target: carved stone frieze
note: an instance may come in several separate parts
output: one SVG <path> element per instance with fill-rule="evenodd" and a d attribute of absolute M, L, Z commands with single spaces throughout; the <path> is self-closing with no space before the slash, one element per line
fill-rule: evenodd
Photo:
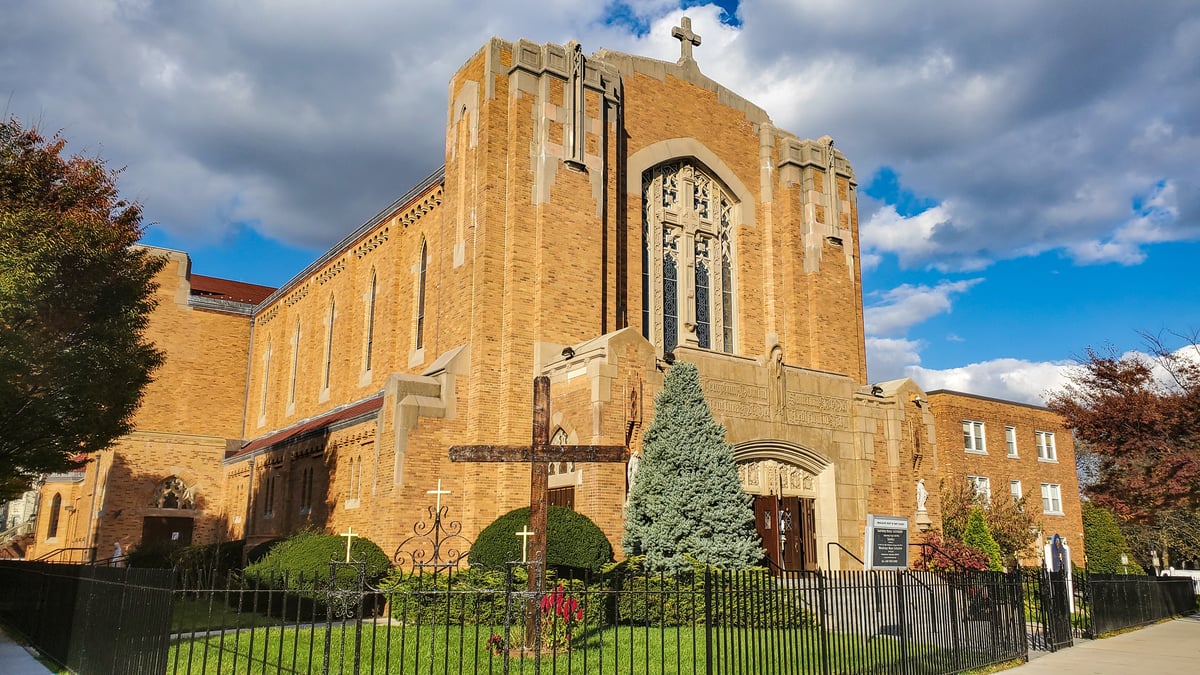
<path fill-rule="evenodd" d="M 811 497 L 815 492 L 815 477 L 800 467 L 770 459 L 765 459 L 739 463 L 737 469 L 743 490 L 752 494 L 782 494 L 786 496 L 802 495 Z"/>

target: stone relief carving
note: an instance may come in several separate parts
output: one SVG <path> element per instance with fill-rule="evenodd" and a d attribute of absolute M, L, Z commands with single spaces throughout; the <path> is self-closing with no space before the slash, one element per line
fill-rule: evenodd
<path fill-rule="evenodd" d="M 800 467 L 770 459 L 739 463 L 737 468 L 740 481 L 744 491 L 754 494 L 812 495 L 815 491 L 815 476 Z"/>

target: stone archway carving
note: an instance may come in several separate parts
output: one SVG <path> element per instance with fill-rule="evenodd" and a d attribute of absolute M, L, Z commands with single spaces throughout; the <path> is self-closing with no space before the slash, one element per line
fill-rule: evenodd
<path fill-rule="evenodd" d="M 148 505 L 152 508 L 183 509 L 192 510 L 196 509 L 196 497 L 194 488 L 185 484 L 183 480 L 176 476 L 170 476 L 157 486 Z"/>
<path fill-rule="evenodd" d="M 787 491 L 796 494 L 803 492 L 815 494 L 817 477 L 833 462 L 820 453 L 791 442 L 779 440 L 762 439 L 739 443 L 734 446 L 733 459 L 738 466 L 744 489 L 751 494 L 766 494 L 782 480 Z"/>

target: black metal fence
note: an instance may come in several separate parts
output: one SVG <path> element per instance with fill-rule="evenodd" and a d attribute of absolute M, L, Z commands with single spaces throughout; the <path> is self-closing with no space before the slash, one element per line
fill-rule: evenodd
<path fill-rule="evenodd" d="M 17 630 L 48 657 L 79 673 L 161 673 L 166 671 L 166 659 L 169 648 L 175 574 L 172 570 L 123 568 L 32 562 L 0 561 L 0 619 Z"/>
<path fill-rule="evenodd" d="M 1196 611 L 1196 597 L 1190 578 L 1088 574 L 1076 573 L 1074 583 L 1079 590 L 1075 592 L 1083 598 L 1080 624 L 1086 637 L 1096 637 L 1115 631 L 1149 624 L 1170 617 L 1188 614 Z"/>
<path fill-rule="evenodd" d="M 312 577 L 189 576 L 161 570 L 0 561 L 0 617 L 52 658 L 78 673 L 410 673 L 416 675 L 618 673 L 632 674 L 955 673 L 1028 656 L 1028 649 L 1051 650 L 1070 646 L 1074 637 L 1092 637 L 1196 610 L 1190 579 L 1046 573 L 1042 570 L 937 573 L 910 571 L 790 572 L 693 570 L 678 574 L 644 574 L 633 565 L 600 575 L 549 574 L 543 591 L 529 591 L 530 566 L 514 564 L 502 571 L 459 570 L 456 564 L 419 564 L 381 580 L 367 580 L 361 564 L 331 563 L 328 573 Z"/>
<path fill-rule="evenodd" d="M 518 564 L 500 572 L 442 569 L 397 575 L 378 587 L 367 583 L 359 566 L 335 565 L 332 574 L 316 579 L 230 577 L 218 585 L 194 586 L 164 570 L 139 570 L 28 563 L 0 563 L 0 614 L 49 656 L 80 673 L 523 673 L 708 673 L 952 673 L 1025 656 L 1020 578 L 987 572 L 947 575 L 918 572 L 736 573 L 702 570 L 674 575 L 611 574 L 576 578 L 551 574 L 544 593 L 527 591 L 528 569 Z"/>

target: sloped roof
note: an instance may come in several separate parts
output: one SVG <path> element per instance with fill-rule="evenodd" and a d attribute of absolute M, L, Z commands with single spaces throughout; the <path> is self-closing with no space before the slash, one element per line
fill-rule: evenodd
<path fill-rule="evenodd" d="M 201 275 L 192 274 L 189 279 L 191 287 L 191 294 L 212 299 L 253 304 L 257 304 L 270 295 L 275 289 L 271 287 Z"/>
<path fill-rule="evenodd" d="M 298 441 L 323 431 L 334 424 L 378 411 L 382 407 L 383 393 L 333 410 L 313 418 L 309 418 L 291 426 L 248 441 L 235 453 L 226 459 L 230 460 L 248 455 L 268 447 Z"/>

